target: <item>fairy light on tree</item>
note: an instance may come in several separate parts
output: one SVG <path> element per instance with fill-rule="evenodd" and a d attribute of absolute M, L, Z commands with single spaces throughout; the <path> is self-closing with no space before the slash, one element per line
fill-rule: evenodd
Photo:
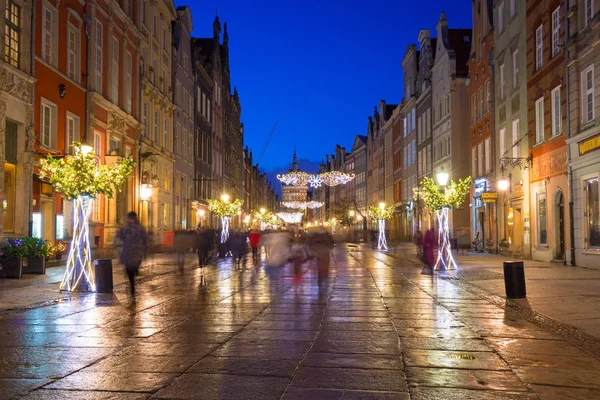
<path fill-rule="evenodd" d="M 229 225 L 231 217 L 239 212 L 244 204 L 243 200 L 237 199 L 231 203 L 229 195 L 223 194 L 220 199 L 208 199 L 209 212 L 210 211 L 222 219 L 221 243 L 226 243 L 229 237 Z"/>
<path fill-rule="evenodd" d="M 395 206 L 390 206 L 386 207 L 385 203 L 381 202 L 378 207 L 373 205 L 369 207 L 368 211 L 371 218 L 377 220 L 378 232 L 378 250 L 388 250 L 386 237 L 385 236 L 385 221 L 391 218 L 395 211 Z"/>
<path fill-rule="evenodd" d="M 95 281 L 92 269 L 92 257 L 89 239 L 89 218 L 93 202 L 99 194 L 111 199 L 116 190 L 120 190 L 121 186 L 133 170 L 134 164 L 133 159 L 123 158 L 111 165 L 99 165 L 91 146 L 75 142 L 72 145 L 74 149 L 74 155 L 61 158 L 45 157 L 40 160 L 41 166 L 40 178 L 49 180 L 55 191 L 62 194 L 68 200 L 73 201 L 74 208 L 73 221 L 73 236 L 65 271 L 60 286 L 60 290 L 75 291 L 95 291 Z"/>
<path fill-rule="evenodd" d="M 272 223 L 272 221 L 274 214 L 263 207 L 259 210 L 253 212 L 253 216 L 254 220 L 260 223 L 260 228 L 263 232 L 266 228 L 268 223 Z"/>
<path fill-rule="evenodd" d="M 449 212 L 452 207 L 459 208 L 464 202 L 472 184 L 472 179 L 470 176 L 466 178 L 457 180 L 459 182 L 451 181 L 448 183 L 449 174 L 442 169 L 437 175 L 439 185 L 431 178 L 424 178 L 420 184 L 420 188 L 415 189 L 415 195 L 418 195 L 424 202 L 425 206 L 431 210 L 435 210 L 437 217 L 439 226 L 438 239 L 438 256 L 434 268 L 436 270 L 442 268 L 449 269 L 456 269 L 457 265 L 452 255 L 449 230 Z"/>

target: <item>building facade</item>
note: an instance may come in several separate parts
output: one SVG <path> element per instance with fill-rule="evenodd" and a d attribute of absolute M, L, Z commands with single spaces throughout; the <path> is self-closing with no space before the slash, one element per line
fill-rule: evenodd
<path fill-rule="evenodd" d="M 570 264 L 579 266 L 596 267 L 600 264 L 600 198 L 599 194 L 600 162 L 600 121 L 600 100 L 597 86 L 600 81 L 600 44 L 596 38 L 600 32 L 600 2 L 592 0 L 567 0 L 565 9 L 570 11 L 563 25 L 567 30 L 566 49 L 566 99 L 568 114 L 566 125 L 571 166 L 569 173 L 572 207 L 573 235 L 567 246 L 571 249 L 568 253 Z"/>
<path fill-rule="evenodd" d="M 469 80 L 468 93 L 469 148 L 471 157 L 470 174 L 474 181 L 471 202 L 471 237 L 467 243 L 477 240 L 479 249 L 487 248 L 497 250 L 498 240 L 498 227 L 496 221 L 498 217 L 498 210 L 497 203 L 482 197 L 482 193 L 498 194 L 495 177 L 496 158 L 494 154 L 494 145 L 493 92 L 492 85 L 494 81 L 491 71 L 490 65 L 493 60 L 494 44 L 493 9 L 492 0 L 472 0 L 473 37 L 468 65 Z M 496 73 L 500 77 L 497 81 L 496 100 L 498 104 L 506 101 L 508 93 L 506 86 L 506 65 L 502 62 L 498 67 Z M 505 27 L 504 21 L 498 23 L 498 34 L 503 35 Z M 503 8 L 503 0 L 498 7 Z M 507 136 L 504 130 L 501 135 Z"/>
<path fill-rule="evenodd" d="M 509 185 L 507 190 L 498 190 L 498 239 L 505 245 L 500 249 L 517 257 L 531 258 L 530 212 L 529 181 L 530 168 L 528 130 L 527 61 L 526 35 L 522 28 L 526 22 L 526 0 L 512 0 L 497 3 L 494 7 L 495 34 L 494 43 L 494 63 L 493 106 L 494 118 L 496 169 L 496 182 L 502 179 L 508 179 Z"/>
<path fill-rule="evenodd" d="M 353 204 L 356 211 L 356 230 L 361 232 L 366 229 L 367 215 L 367 192 L 368 188 L 367 183 L 367 166 L 368 162 L 367 157 L 367 137 L 363 135 L 357 135 L 352 146 L 352 153 L 354 157 L 354 171 L 355 175 L 354 184 L 354 200 Z"/>
<path fill-rule="evenodd" d="M 4 179 L 0 179 L 0 197 L 4 205 L 0 209 L 2 220 L 0 235 L 27 235 L 31 233 L 30 223 L 32 215 L 33 197 L 31 182 L 38 138 L 34 120 L 39 124 L 38 113 L 40 109 L 34 108 L 34 82 L 35 56 L 40 50 L 33 45 L 38 42 L 33 38 L 34 27 L 32 21 L 34 3 L 30 1 L 2 0 L 0 4 L 5 11 L 5 18 L 0 19 L 0 28 L 4 33 L 0 38 L 0 45 L 3 50 L 3 56 L 0 60 L 0 166 Z M 53 239 L 52 227 L 41 226 L 39 231 L 46 231 L 46 237 Z M 58 93 L 57 80 L 53 84 L 47 83 L 48 89 Z M 34 25 L 38 25 L 41 21 L 35 20 Z M 82 9 L 79 5 L 75 9 Z M 35 6 L 40 9 L 39 3 Z"/>
<path fill-rule="evenodd" d="M 455 180 L 469 176 L 469 150 L 465 145 L 468 140 L 467 136 L 469 131 L 468 112 L 468 93 L 466 82 L 468 74 L 467 65 L 471 44 L 471 29 L 449 29 L 445 13 L 442 13 L 436 28 L 437 32 L 437 45 L 434 64 L 432 70 L 432 80 L 433 134 L 432 140 L 433 158 L 433 175 L 437 174 L 442 168 L 450 174 L 450 179 Z M 452 236 L 461 240 L 470 236 L 470 220 L 468 202 L 462 207 L 452 209 L 449 214 L 449 223 Z"/>
<path fill-rule="evenodd" d="M 526 1 L 528 122 L 529 142 L 533 159 L 530 175 L 532 259 L 543 261 L 551 261 L 568 262 L 567 245 L 570 241 L 568 199 L 568 170 L 565 122 L 566 118 L 564 49 L 565 37 L 564 26 L 561 21 L 564 17 L 564 2 L 556 0 Z"/>

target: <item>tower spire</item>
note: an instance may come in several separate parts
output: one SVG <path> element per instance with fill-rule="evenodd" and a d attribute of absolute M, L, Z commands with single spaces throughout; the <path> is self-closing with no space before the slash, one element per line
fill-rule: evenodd
<path fill-rule="evenodd" d="M 292 163 L 292 170 L 297 171 L 298 169 L 298 164 L 297 160 L 296 147 L 294 146 L 293 160 Z"/>

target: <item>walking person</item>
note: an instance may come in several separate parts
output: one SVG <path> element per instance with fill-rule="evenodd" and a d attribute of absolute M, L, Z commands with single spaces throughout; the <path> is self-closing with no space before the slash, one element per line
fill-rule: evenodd
<path fill-rule="evenodd" d="M 436 236 L 436 231 L 432 228 L 428 229 L 423 239 L 423 261 L 429 268 L 433 268 L 434 264 L 434 250 L 437 245 Z"/>
<path fill-rule="evenodd" d="M 195 248 L 198 256 L 199 264 L 200 268 L 206 266 L 209 256 L 209 252 L 211 244 L 211 238 L 212 232 L 207 230 L 201 226 L 196 236 Z"/>
<path fill-rule="evenodd" d="M 146 231 L 140 223 L 135 212 L 128 212 L 125 225 L 121 227 L 117 234 L 117 238 L 122 242 L 122 248 L 120 256 L 120 261 L 124 266 L 130 282 L 130 292 L 133 300 L 135 303 L 135 276 L 138 274 L 140 266 L 147 253 L 148 247 L 148 236 Z"/>
<path fill-rule="evenodd" d="M 229 239 L 230 246 L 230 250 L 232 253 L 234 261 L 238 269 L 240 268 L 242 263 L 245 267 L 246 261 L 245 257 L 247 249 L 246 238 L 246 234 L 240 231 L 236 231 L 232 233 Z"/>
<path fill-rule="evenodd" d="M 173 246 L 176 253 L 178 270 L 183 271 L 185 266 L 185 258 L 188 248 L 188 232 L 182 229 L 180 224 L 177 230 L 176 230 L 174 235 Z"/>
<path fill-rule="evenodd" d="M 309 240 L 309 244 L 311 251 L 315 256 L 317 260 L 318 280 L 318 285 L 319 287 L 323 285 L 329 277 L 330 253 L 334 245 L 333 238 L 326 229 L 320 227 L 314 232 Z"/>
<path fill-rule="evenodd" d="M 259 230 L 255 228 L 254 228 L 250 231 L 249 238 L 250 246 L 252 250 L 252 257 L 254 261 L 258 261 L 259 259 L 259 251 L 258 253 L 261 238 L 261 234 Z"/>

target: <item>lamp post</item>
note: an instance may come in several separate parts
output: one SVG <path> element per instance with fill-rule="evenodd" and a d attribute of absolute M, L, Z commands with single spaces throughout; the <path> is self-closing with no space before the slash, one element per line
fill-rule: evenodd
<path fill-rule="evenodd" d="M 504 168 L 502 168 L 502 174 L 501 178 L 497 181 L 497 185 L 498 191 L 504 192 L 503 193 L 503 238 L 507 238 L 508 234 L 507 229 L 507 212 L 506 191 L 510 189 L 511 184 L 510 180 L 512 175 L 510 173 L 507 179 L 504 175 Z M 496 223 L 496 227 L 499 225 Z M 498 253 L 498 249 L 496 252 Z"/>

